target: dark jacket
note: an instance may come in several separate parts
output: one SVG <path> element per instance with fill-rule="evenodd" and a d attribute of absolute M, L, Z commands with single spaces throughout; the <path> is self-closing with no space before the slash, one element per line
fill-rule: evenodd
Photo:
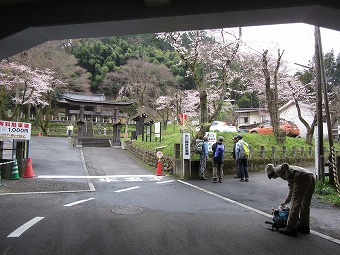
<path fill-rule="evenodd" d="M 236 143 L 234 143 L 233 148 L 233 150 L 232 155 L 235 160 L 236 158 Z"/>

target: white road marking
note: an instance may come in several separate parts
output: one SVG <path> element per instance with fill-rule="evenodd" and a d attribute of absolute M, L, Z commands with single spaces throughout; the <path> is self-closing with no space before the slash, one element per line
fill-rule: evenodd
<path fill-rule="evenodd" d="M 174 182 L 174 180 L 170 180 L 168 181 L 156 182 L 158 184 L 162 184 L 167 183 Z"/>
<path fill-rule="evenodd" d="M 194 188 L 211 195 L 239 206 L 247 209 L 254 212 L 267 217 L 271 218 L 273 217 L 272 215 L 261 211 L 246 205 L 233 200 L 222 196 L 207 190 L 191 184 L 181 180 L 178 180 L 178 183 L 179 182 Z M 326 235 L 315 231 L 311 230 L 311 233 L 315 235 L 320 237 L 338 244 L 340 244 L 340 240 Z"/>
<path fill-rule="evenodd" d="M 85 202 L 89 201 L 94 199 L 95 198 L 90 198 L 88 199 L 80 200 L 75 202 L 64 205 L 64 206 L 68 207 L 71 206 Z"/>
<path fill-rule="evenodd" d="M 40 175 L 36 177 L 38 178 L 57 179 L 95 179 L 118 178 L 148 178 L 156 180 L 161 180 L 162 177 L 156 177 L 153 175 L 115 175 L 97 176 L 81 176 L 63 175 Z"/>
<path fill-rule="evenodd" d="M 120 190 L 115 191 L 113 191 L 117 193 L 131 190 L 141 188 L 138 186 L 134 186 L 136 187 L 132 187 Z"/>
<path fill-rule="evenodd" d="M 18 237 L 27 230 L 35 224 L 44 218 L 45 217 L 36 217 L 24 224 L 14 231 L 9 235 L 6 237 Z"/>
<path fill-rule="evenodd" d="M 142 177 L 131 176 L 129 177 L 123 178 L 128 182 L 133 182 L 144 181 L 140 178 Z"/>
<path fill-rule="evenodd" d="M 233 200 L 217 194 L 207 190 L 191 184 L 181 180 L 177 180 L 180 182 L 187 185 L 202 191 L 206 193 L 221 199 L 227 201 L 231 203 L 239 206 L 257 213 L 267 217 L 272 218 L 272 215 L 261 211 L 246 205 Z"/>
<path fill-rule="evenodd" d="M 86 176 L 89 176 L 89 173 L 86 165 L 84 156 L 82 148 L 80 150 L 81 159 L 83 167 L 84 172 Z M 95 187 L 91 179 L 87 178 L 88 186 L 89 184 L 90 191 L 95 191 Z"/>
<path fill-rule="evenodd" d="M 98 179 L 103 182 L 109 182 L 107 183 L 112 182 L 117 182 L 116 178 L 100 178 L 102 179 Z"/>
<path fill-rule="evenodd" d="M 11 193 L 0 193 L 0 196 L 17 195 L 24 195 L 41 194 L 54 194 L 71 193 L 75 193 L 92 192 L 96 190 L 78 190 L 62 191 L 54 191 L 38 192 L 27 192 Z"/>
<path fill-rule="evenodd" d="M 148 180 L 158 180 L 158 181 L 162 180 L 163 177 L 161 176 L 153 176 L 149 177 L 146 177 L 150 179 Z"/>

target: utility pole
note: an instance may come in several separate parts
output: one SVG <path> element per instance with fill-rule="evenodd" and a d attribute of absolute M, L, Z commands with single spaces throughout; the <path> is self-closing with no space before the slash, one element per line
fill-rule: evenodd
<path fill-rule="evenodd" d="M 319 65 L 317 67 L 317 73 L 321 73 L 320 78 L 316 79 L 319 80 L 323 83 L 324 103 L 326 117 L 328 132 L 328 137 L 330 149 L 330 155 L 329 162 L 330 160 L 329 175 L 329 183 L 333 185 L 335 184 L 337 189 L 338 194 L 340 197 L 340 187 L 337 173 L 337 169 L 335 161 L 335 150 L 332 133 L 332 129 L 329 109 L 329 105 L 328 92 L 327 88 L 323 57 L 320 31 L 320 27 L 315 27 L 315 38 L 318 51 L 317 57 Z M 322 86 L 318 84 L 318 92 Z M 319 137 L 320 141 L 324 137 Z M 322 113 L 322 107 L 321 112 L 319 108 L 318 111 Z M 324 169 L 324 163 L 321 168 Z M 322 97 L 321 100 L 322 103 Z M 319 92 L 318 95 L 319 97 Z"/>
<path fill-rule="evenodd" d="M 317 122 L 317 144 L 316 142 L 317 149 L 316 154 L 317 152 L 317 166 L 318 178 L 322 180 L 324 180 L 325 176 L 324 171 L 324 161 L 323 140 L 323 124 L 322 111 L 323 107 L 322 100 L 322 91 L 320 62 L 321 63 L 319 51 L 320 53 L 319 46 L 320 48 L 318 37 L 319 39 L 320 33 L 320 32 L 319 28 L 315 26 L 314 34 L 315 38 L 315 58 L 316 80 L 316 100 Z"/>

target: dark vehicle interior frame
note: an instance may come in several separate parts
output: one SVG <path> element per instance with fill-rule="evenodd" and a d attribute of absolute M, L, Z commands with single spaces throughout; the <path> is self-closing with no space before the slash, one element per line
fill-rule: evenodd
<path fill-rule="evenodd" d="M 98 0 L 94 1 L 84 0 L 67 1 L 63 0 L 0 0 L 0 7 L 2 11 L 0 17 L 1 28 L 0 33 L 0 59 L 4 59 L 45 42 L 55 40 L 87 38 L 141 34 L 163 32 L 235 27 L 296 23 L 303 23 L 340 31 L 340 2 L 324 0 L 315 1 L 295 0 L 278 1 L 266 0 L 233 2 L 222 0 L 201 1 L 197 0 L 140 0 L 110 1 Z"/>

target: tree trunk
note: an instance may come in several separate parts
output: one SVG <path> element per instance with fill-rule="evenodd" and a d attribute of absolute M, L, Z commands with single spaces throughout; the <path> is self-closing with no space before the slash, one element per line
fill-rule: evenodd
<path fill-rule="evenodd" d="M 31 104 L 28 104 L 27 114 L 26 119 L 27 122 L 30 122 L 31 108 Z"/>
<path fill-rule="evenodd" d="M 201 92 L 200 90 L 200 108 L 201 112 L 200 119 L 200 136 L 203 137 L 208 128 L 208 101 L 207 92 L 204 88 Z"/>
<path fill-rule="evenodd" d="M 279 144 L 280 144 L 284 143 L 285 139 L 285 135 L 283 131 L 280 129 L 279 125 L 278 102 L 278 92 L 277 85 L 278 81 L 277 79 L 278 71 L 280 64 L 280 59 L 282 55 L 278 54 L 278 58 L 276 67 L 274 72 L 273 87 L 272 89 L 271 85 L 271 81 L 270 72 L 268 69 L 268 63 L 267 56 L 268 50 L 265 50 L 262 57 L 262 63 L 263 71 L 265 79 L 266 94 L 268 105 L 267 105 L 269 112 L 271 120 L 271 124 L 273 128 L 273 132 L 276 139 Z"/>
<path fill-rule="evenodd" d="M 313 121 L 311 125 L 309 125 L 307 121 L 302 117 L 301 110 L 299 103 L 297 99 L 295 99 L 295 107 L 296 105 L 299 120 L 303 123 L 306 128 L 307 132 L 306 137 L 306 143 L 310 145 L 312 145 L 314 132 L 314 128 L 316 124 L 317 120 L 316 115 L 315 113 Z"/>

